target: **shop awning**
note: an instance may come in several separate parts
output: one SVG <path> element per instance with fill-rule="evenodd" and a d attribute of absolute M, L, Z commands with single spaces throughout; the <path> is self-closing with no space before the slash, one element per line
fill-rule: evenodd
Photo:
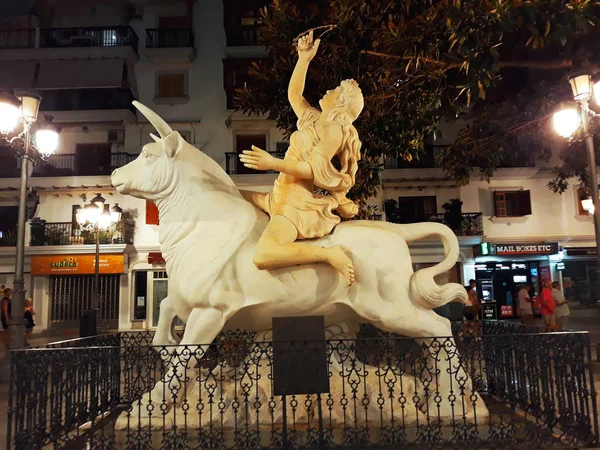
<path fill-rule="evenodd" d="M 120 58 L 106 59 L 68 60 L 44 60 L 40 62 L 40 69 L 37 86 L 38 89 L 67 89 L 90 88 L 115 88 L 122 87 L 124 83 L 125 67 L 125 60 Z"/>
<path fill-rule="evenodd" d="M 36 60 L 22 60 L 20 61 L 0 61 L 0 88 L 8 90 L 23 88 L 32 88 L 34 85 L 34 80 L 36 65 Z"/>

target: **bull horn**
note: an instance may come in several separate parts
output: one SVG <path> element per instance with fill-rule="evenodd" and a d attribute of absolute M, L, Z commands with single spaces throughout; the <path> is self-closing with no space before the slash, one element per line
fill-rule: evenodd
<path fill-rule="evenodd" d="M 153 125 L 160 135 L 161 138 L 165 138 L 173 131 L 166 121 L 153 111 L 149 108 L 139 102 L 134 100 L 132 103 L 149 121 Z"/>

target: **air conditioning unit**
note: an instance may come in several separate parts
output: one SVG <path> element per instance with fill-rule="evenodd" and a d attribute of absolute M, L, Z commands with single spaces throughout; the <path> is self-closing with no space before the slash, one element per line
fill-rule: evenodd
<path fill-rule="evenodd" d="M 112 131 L 108 131 L 108 136 L 107 141 L 112 144 L 123 145 L 124 143 L 125 134 L 124 130 L 110 130 Z"/>

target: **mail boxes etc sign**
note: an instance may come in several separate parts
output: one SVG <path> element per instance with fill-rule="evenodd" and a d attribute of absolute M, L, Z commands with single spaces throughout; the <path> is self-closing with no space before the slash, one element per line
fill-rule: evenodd
<path fill-rule="evenodd" d="M 559 247 L 558 243 L 522 244 L 517 243 L 513 244 L 500 244 L 482 243 L 474 248 L 477 256 L 498 256 L 521 255 L 551 255 L 559 253 Z"/>
<path fill-rule="evenodd" d="M 77 274 L 82 275 L 95 273 L 95 255 L 42 255 L 31 257 L 31 275 L 42 275 Z M 99 256 L 99 274 L 115 274 L 124 273 L 124 256 L 121 254 L 107 254 Z"/>

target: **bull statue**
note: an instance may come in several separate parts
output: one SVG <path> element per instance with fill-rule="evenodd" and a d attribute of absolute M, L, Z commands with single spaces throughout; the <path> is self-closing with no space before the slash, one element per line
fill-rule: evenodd
<path fill-rule="evenodd" d="M 467 294 L 463 286 L 451 283 L 438 285 L 434 278 L 455 266 L 459 253 L 458 239 L 448 227 L 437 223 L 424 223 L 403 225 L 372 221 L 349 221 L 339 224 L 330 235 L 308 242 L 316 246 L 340 246 L 350 255 L 355 266 L 356 280 L 350 287 L 341 274 L 328 264 L 312 264 L 273 270 L 258 270 L 253 261 L 257 242 L 268 222 L 267 215 L 245 200 L 232 180 L 216 162 L 187 142 L 160 117 L 144 105 L 134 101 L 134 105 L 158 131 L 159 137 L 151 135 L 154 141 L 144 146 L 138 158 L 112 173 L 112 183 L 118 192 L 153 202 L 158 206 L 160 222 L 159 239 L 169 278 L 169 293 L 160 306 L 160 315 L 153 342 L 155 346 L 175 345 L 172 350 L 181 351 L 183 345 L 210 344 L 223 329 L 270 330 L 272 317 L 323 315 L 328 326 L 343 322 L 354 324 L 367 321 L 382 330 L 420 339 L 435 336 L 452 336 L 450 322 L 432 311 L 452 301 L 466 302 Z M 444 259 L 439 264 L 413 272 L 408 243 L 427 238 L 440 238 L 444 247 Z M 163 388 L 168 384 L 161 381 L 141 400 L 160 399 L 171 405 L 173 401 L 173 384 L 185 378 L 182 373 L 189 368 L 185 362 L 170 366 L 165 376 L 171 389 Z M 442 399 L 451 395 L 452 381 L 448 375 L 439 377 L 438 388 Z M 180 318 L 186 325 L 182 340 L 177 342 L 172 332 L 174 318 Z M 451 416 L 451 404 L 443 402 L 432 406 L 443 415 Z M 450 339 L 443 344 L 448 355 L 457 355 L 454 341 Z M 468 378 L 460 367 L 454 376 Z"/>

